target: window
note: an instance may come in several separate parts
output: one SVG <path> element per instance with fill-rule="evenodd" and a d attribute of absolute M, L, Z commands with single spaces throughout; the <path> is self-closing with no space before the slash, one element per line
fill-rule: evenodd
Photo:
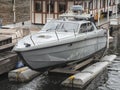
<path fill-rule="evenodd" d="M 61 30 L 68 32 L 77 32 L 78 28 L 79 25 L 76 23 L 74 23 L 64 22 L 61 27 Z"/>
<path fill-rule="evenodd" d="M 54 21 L 49 21 L 51 22 L 47 22 L 42 29 L 43 30 L 47 31 L 51 31 L 52 30 L 53 31 L 59 28 L 61 24 L 60 22 Z"/>
<path fill-rule="evenodd" d="M 106 4 L 105 0 L 103 0 L 101 6 L 102 4 L 102 8 L 105 8 L 105 4 Z"/>
<path fill-rule="evenodd" d="M 74 4 L 77 5 L 82 5 L 83 3 L 83 1 L 78 0 L 74 0 Z"/>
<path fill-rule="evenodd" d="M 35 1 L 35 12 L 42 12 L 42 2 L 40 1 Z"/>
<path fill-rule="evenodd" d="M 86 26 L 86 22 L 85 24 L 82 24 L 80 28 L 80 33 L 84 33 L 87 32 Z"/>
<path fill-rule="evenodd" d="M 94 28 L 92 24 L 91 23 L 87 23 L 87 31 L 90 32 L 94 30 Z"/>
<path fill-rule="evenodd" d="M 81 33 L 90 32 L 94 30 L 94 28 L 92 24 L 93 23 L 85 23 L 81 25 L 80 30 Z"/>
<path fill-rule="evenodd" d="M 77 32 L 79 24 L 75 23 L 63 22 L 55 21 L 51 21 L 47 23 L 46 23 L 42 29 L 42 30 L 49 31 L 53 31 L 57 30 L 59 32 Z"/>
<path fill-rule="evenodd" d="M 87 2 L 84 2 L 84 8 L 87 9 Z"/>
<path fill-rule="evenodd" d="M 47 13 L 51 12 L 49 13 L 54 13 L 54 7 L 55 9 L 54 5 L 55 7 L 55 1 L 53 0 L 48 0 L 46 3 L 47 7 L 46 5 L 47 8 L 46 9 Z"/>
<path fill-rule="evenodd" d="M 95 4 L 95 9 L 97 9 L 98 5 L 98 0 L 95 0 L 94 4 L 95 2 L 94 6 Z"/>
<path fill-rule="evenodd" d="M 93 1 L 91 0 L 89 3 L 89 9 L 92 10 L 93 8 Z"/>
<path fill-rule="evenodd" d="M 66 10 L 66 1 L 60 1 L 59 4 L 59 13 L 64 13 Z"/>

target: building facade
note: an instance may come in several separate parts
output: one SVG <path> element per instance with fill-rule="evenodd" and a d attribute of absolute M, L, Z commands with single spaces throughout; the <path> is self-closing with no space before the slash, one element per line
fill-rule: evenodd
<path fill-rule="evenodd" d="M 57 19 L 60 13 L 61 14 L 65 12 L 70 9 L 71 6 L 74 5 L 82 5 L 84 9 L 85 14 L 86 13 L 89 13 L 94 15 L 99 12 L 99 13 L 104 12 L 105 14 L 108 10 L 112 12 L 112 14 L 116 13 L 117 8 L 116 10 L 116 8 L 118 4 L 119 2 L 120 4 L 120 0 L 31 0 L 31 9 L 30 7 L 31 11 L 30 9 L 31 13 L 30 12 L 31 16 L 31 23 L 36 24 L 45 24 L 47 20 L 47 18 L 53 18 Z"/>

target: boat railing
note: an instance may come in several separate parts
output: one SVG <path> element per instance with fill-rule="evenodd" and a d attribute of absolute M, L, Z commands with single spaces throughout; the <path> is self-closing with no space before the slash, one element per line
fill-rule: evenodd
<path fill-rule="evenodd" d="M 59 36 L 57 32 L 57 30 L 55 30 L 55 34 L 57 38 L 58 42 L 60 40 Z M 30 38 L 34 46 L 35 46 L 35 43 L 33 39 L 32 40 L 32 35 L 30 33 Z M 75 29 L 72 29 L 75 37 L 76 37 Z M 41 32 L 39 33 L 38 34 L 42 33 L 46 33 L 44 32 Z"/>
<path fill-rule="evenodd" d="M 75 30 L 74 28 L 73 30 L 75 38 L 76 37 Z"/>
<path fill-rule="evenodd" d="M 32 40 L 32 35 L 30 35 L 30 38 L 34 46 L 35 46 L 35 43 L 33 39 Z"/>
<path fill-rule="evenodd" d="M 60 40 L 59 36 L 57 32 L 57 30 L 55 30 L 55 34 L 57 38 L 58 42 Z M 72 29 L 75 37 L 76 37 L 75 29 Z M 64 32 L 67 32 L 65 29 Z"/>
<path fill-rule="evenodd" d="M 59 38 L 57 33 L 55 29 L 55 34 L 59 42 Z"/>

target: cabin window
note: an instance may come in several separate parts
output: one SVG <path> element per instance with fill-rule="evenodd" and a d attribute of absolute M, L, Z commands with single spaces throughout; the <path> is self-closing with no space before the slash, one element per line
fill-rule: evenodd
<path fill-rule="evenodd" d="M 35 12 L 42 12 L 42 2 L 40 1 L 35 1 Z"/>
<path fill-rule="evenodd" d="M 94 30 L 94 28 L 92 24 L 93 23 L 84 23 L 86 24 L 82 24 L 80 28 L 80 33 L 90 32 Z"/>
<path fill-rule="evenodd" d="M 66 10 L 66 1 L 60 1 L 59 4 L 59 13 L 64 13 Z"/>
<path fill-rule="evenodd" d="M 46 9 L 47 13 L 54 13 L 55 3 L 55 1 L 54 0 L 50 0 L 46 2 L 46 6 L 47 8 Z"/>
<path fill-rule="evenodd" d="M 94 28 L 92 24 L 93 23 L 88 23 L 86 24 L 87 26 L 86 30 L 87 28 L 87 32 L 90 32 L 94 30 Z"/>
<path fill-rule="evenodd" d="M 80 28 L 80 33 L 84 33 L 87 32 L 86 25 L 87 27 L 86 23 L 84 24 L 82 24 Z"/>

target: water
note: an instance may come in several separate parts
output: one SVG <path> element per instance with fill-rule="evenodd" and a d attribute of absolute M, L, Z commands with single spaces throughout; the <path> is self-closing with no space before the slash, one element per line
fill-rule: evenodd
<path fill-rule="evenodd" d="M 116 59 L 113 63 L 113 64 L 108 67 L 108 78 L 107 82 L 98 88 L 98 90 L 120 90 L 120 57 L 117 58 L 119 59 Z"/>
<path fill-rule="evenodd" d="M 51 76 L 45 73 L 46 74 L 43 74 L 39 76 L 27 83 L 17 83 L 9 82 L 7 78 L 7 74 L 1 75 L 0 78 L 0 90 L 72 90 L 72 88 L 63 88 L 65 87 L 61 86 L 61 82 L 67 78 L 67 77 L 60 76 L 54 75 L 56 76 Z M 112 48 L 113 50 L 112 52 L 112 49 L 110 53 L 115 53 L 119 56 L 118 57 L 108 68 L 108 72 L 106 71 L 102 73 L 104 74 L 99 75 L 98 77 L 101 79 L 99 79 L 96 77 L 95 81 L 94 79 L 90 86 L 87 87 L 87 90 L 120 90 L 120 41 L 119 43 L 120 38 L 120 34 L 118 33 L 117 33 L 119 35 L 117 35 L 118 40 L 116 48 Z M 98 86 L 99 87 L 95 87 L 95 85 L 93 84 L 97 84 Z M 104 75 L 106 75 L 105 72 L 107 72 L 107 76 Z M 107 77 L 107 82 L 105 78 L 105 77 Z M 79 89 L 73 89 L 76 90 L 81 90 Z M 102 83 L 102 85 L 100 84 L 98 83 Z M 99 76 L 102 76 L 100 77 Z M 99 86 L 100 85 L 102 86 Z"/>
<path fill-rule="evenodd" d="M 120 90 L 120 29 L 119 32 L 115 32 L 115 36 L 117 36 L 117 45 L 115 49 L 115 52 L 113 53 L 116 53 L 118 57 L 117 57 L 113 63 L 108 67 L 108 79 L 104 85 L 103 83 L 103 85 L 98 87 L 98 90 Z"/>
<path fill-rule="evenodd" d="M 0 90 L 62 90 L 62 88 L 64 87 L 60 86 L 60 83 L 67 77 L 52 76 L 48 76 L 47 74 L 43 74 L 37 77 L 31 81 L 27 83 L 17 83 L 9 82 L 8 79 L 5 78 L 6 76 L 7 78 L 7 74 L 3 75 L 0 77 L 5 77 L 2 79 L 0 81 Z"/>

